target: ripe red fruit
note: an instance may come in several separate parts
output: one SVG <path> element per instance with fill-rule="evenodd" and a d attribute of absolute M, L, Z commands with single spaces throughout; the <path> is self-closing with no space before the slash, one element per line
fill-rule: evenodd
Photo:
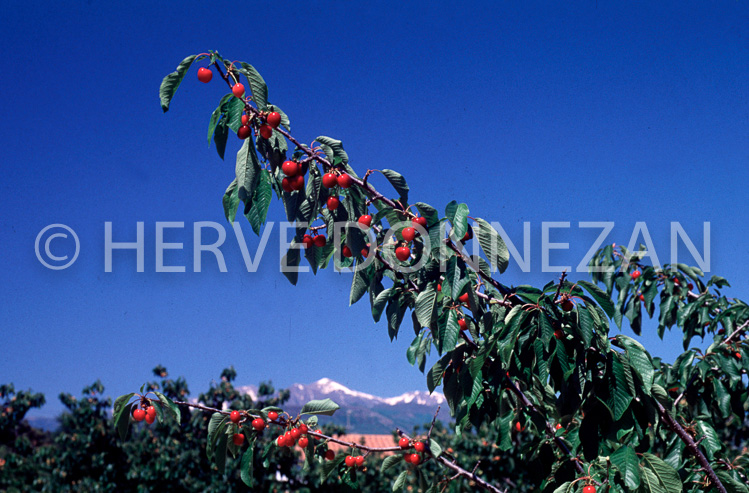
<path fill-rule="evenodd" d="M 150 425 L 151 424 L 155 421 L 156 417 L 154 413 L 154 415 L 150 415 L 146 413 L 145 418 L 146 423 Z"/>
<path fill-rule="evenodd" d="M 642 294 L 641 294 L 639 296 L 640 301 L 644 301 L 643 302 L 645 301 L 644 295 Z"/>
<path fill-rule="evenodd" d="M 517 432 L 521 432 L 523 428 L 520 422 L 516 422 L 515 425 L 515 429 Z"/>
<path fill-rule="evenodd" d="M 411 461 L 411 455 L 413 454 L 408 453 L 403 456 L 405 462 L 410 463 Z"/>
<path fill-rule="evenodd" d="M 197 72 L 197 76 L 200 81 L 204 83 L 207 83 L 211 81 L 212 77 L 212 71 L 209 69 L 205 67 L 200 67 Z"/>
<path fill-rule="evenodd" d="M 561 304 L 562 309 L 566 312 L 572 311 L 574 309 L 574 305 L 573 301 L 569 299 L 565 299 Z"/>
<path fill-rule="evenodd" d="M 287 447 L 291 447 L 296 443 L 296 439 L 295 438 L 291 433 L 292 432 L 288 431 L 284 434 L 285 439 L 285 443 Z"/>
<path fill-rule="evenodd" d="M 363 456 L 357 456 L 355 459 L 355 463 L 357 467 L 362 467 L 365 461 Z"/>
<path fill-rule="evenodd" d="M 558 430 L 562 428 L 562 425 L 558 423 L 557 423 L 555 427 L 556 430 Z"/>
<path fill-rule="evenodd" d="M 337 182 L 340 187 L 346 189 L 350 188 L 353 184 L 353 178 L 349 175 L 345 173 L 344 173 L 337 177 Z"/>
<path fill-rule="evenodd" d="M 241 415 L 239 411 L 235 410 L 232 410 L 230 414 L 230 420 L 235 424 L 239 422 L 241 418 Z"/>
<path fill-rule="evenodd" d="M 335 174 L 331 173 L 327 173 L 323 175 L 322 179 L 322 183 L 324 187 L 329 189 L 334 187 L 338 184 L 338 179 Z"/>
<path fill-rule="evenodd" d="M 564 338 L 565 336 L 563 331 L 560 329 L 556 329 L 554 333 L 555 338 L 559 340 L 565 339 Z"/>
<path fill-rule="evenodd" d="M 308 427 L 306 424 L 302 423 L 298 426 L 298 427 L 301 432 L 301 433 L 306 434 L 308 431 Z"/>
<path fill-rule="evenodd" d="M 469 297 L 468 293 L 463 293 L 465 294 L 460 295 L 458 299 L 460 303 L 468 303 L 469 299 Z"/>
<path fill-rule="evenodd" d="M 687 287 L 688 287 L 689 290 L 692 290 L 694 287 L 695 286 L 691 283 L 689 283 Z"/>
<path fill-rule="evenodd" d="M 345 244 L 342 248 L 342 255 L 347 258 L 349 258 L 353 256 L 353 254 L 349 247 L 346 245 Z"/>
<path fill-rule="evenodd" d="M 441 292 L 442 288 L 441 284 L 438 284 L 437 287 L 437 292 Z"/>
<path fill-rule="evenodd" d="M 251 424 L 253 428 L 257 431 L 262 431 L 265 427 L 265 423 L 263 419 L 261 418 L 254 418 Z"/>
<path fill-rule="evenodd" d="M 327 208 L 331 211 L 336 210 L 340 204 L 340 200 L 336 197 L 332 196 L 328 198 L 327 203 Z"/>
<path fill-rule="evenodd" d="M 422 442 L 415 442 L 414 445 L 414 449 L 418 452 L 423 452 L 425 449 L 425 444 Z"/>
<path fill-rule="evenodd" d="M 409 242 L 413 241 L 415 237 L 416 233 L 416 230 L 412 227 L 407 227 L 402 230 L 402 236 L 404 240 L 404 241 Z"/>
<path fill-rule="evenodd" d="M 269 420 L 276 420 L 278 417 L 278 413 L 274 411 L 269 411 L 267 414 Z M 311 237 L 308 236 L 310 235 L 305 235 L 305 239 L 309 237 L 311 241 Z"/>
<path fill-rule="evenodd" d="M 358 223 L 363 225 L 370 228 L 372 220 L 372 216 L 368 214 L 359 217 L 358 222 Z"/>
<path fill-rule="evenodd" d="M 407 247 L 399 247 L 395 249 L 395 254 L 397 259 L 403 262 L 410 258 L 410 249 Z"/>
<path fill-rule="evenodd" d="M 139 422 L 144 420 L 146 416 L 146 411 L 138 408 L 133 411 L 133 418 L 134 420 Z"/>
<path fill-rule="evenodd" d="M 636 270 L 630 274 L 631 278 L 634 280 L 638 279 L 641 275 L 641 272 L 638 270 Z"/>
<path fill-rule="evenodd" d="M 243 140 L 246 139 L 251 136 L 251 129 L 250 127 L 246 125 L 241 125 L 237 131 L 237 137 Z"/>
<path fill-rule="evenodd" d="M 298 191 L 303 189 L 304 187 L 304 176 L 300 174 L 297 175 L 289 179 L 290 185 L 292 189 Z"/>
<path fill-rule="evenodd" d="M 588 485 L 583 488 L 583 493 L 596 493 L 596 487 L 592 485 Z"/>
<path fill-rule="evenodd" d="M 679 286 L 680 285 L 680 281 L 677 277 L 673 278 L 673 282 L 675 286 Z"/>
<path fill-rule="evenodd" d="M 401 449 L 405 449 L 409 448 L 410 444 L 409 438 L 403 437 L 399 439 L 399 446 Z"/>
<path fill-rule="evenodd" d="M 458 321 L 458 325 L 459 325 L 461 331 L 464 331 L 468 329 L 468 326 L 466 321 L 464 318 L 460 318 Z"/>
<path fill-rule="evenodd" d="M 260 134 L 264 139 L 268 139 L 272 136 L 273 130 L 269 125 L 261 125 L 259 130 Z"/>
<path fill-rule="evenodd" d="M 471 227 L 469 226 L 465 234 L 461 240 L 463 242 L 465 242 L 473 238 L 473 231 Z"/>
<path fill-rule="evenodd" d="M 292 188 L 291 182 L 289 178 L 285 177 L 284 179 L 283 177 L 281 184 L 282 188 L 285 192 L 290 193 L 294 191 L 293 186 Z"/>
<path fill-rule="evenodd" d="M 250 119 L 249 115 L 245 114 L 244 113 L 241 117 L 241 124 L 244 125 L 248 125 Z"/>
<path fill-rule="evenodd" d="M 421 458 L 418 454 L 414 453 L 415 454 L 411 454 L 410 464 L 417 465 L 421 462 Z"/>
<path fill-rule="evenodd" d="M 360 252 L 361 256 L 367 258 L 369 255 L 369 248 L 367 247 L 363 248 L 362 249 Z"/>
<path fill-rule="evenodd" d="M 717 331 L 717 332 L 719 335 L 723 335 L 725 334 L 725 330 L 726 329 L 722 328 Z M 709 325 L 709 323 L 708 322 L 705 326 Z"/>
<path fill-rule="evenodd" d="M 286 446 L 286 439 L 285 435 L 279 435 L 276 440 L 276 442 L 279 447 L 283 447 Z"/>
<path fill-rule="evenodd" d="M 154 406 L 149 406 L 146 410 L 146 415 L 156 416 L 156 410 Z"/>
<path fill-rule="evenodd" d="M 419 225 L 425 228 L 427 227 L 427 219 L 424 217 L 418 217 L 414 219 L 413 218 L 412 223 L 415 225 Z"/>
<path fill-rule="evenodd" d="M 306 437 L 301 437 L 298 442 L 299 447 L 304 448 L 306 448 L 309 442 L 308 438 Z"/>
<path fill-rule="evenodd" d="M 355 457 L 351 456 L 347 456 L 345 459 L 345 465 L 348 467 L 354 467 L 356 463 L 356 461 Z"/>
<path fill-rule="evenodd" d="M 290 431 L 292 437 L 296 440 L 301 436 L 301 431 L 297 428 L 292 428 Z"/>
<path fill-rule="evenodd" d="M 737 359 L 741 359 L 742 357 L 741 353 L 736 351 L 735 356 Z"/>
<path fill-rule="evenodd" d="M 235 97 L 240 98 L 244 95 L 245 91 L 244 85 L 240 83 L 236 83 L 232 88 L 232 92 Z"/>
<path fill-rule="evenodd" d="M 274 128 L 278 128 L 281 122 L 281 115 L 277 112 L 272 112 L 267 115 L 267 116 L 266 120 L 269 125 Z"/>
<path fill-rule="evenodd" d="M 326 239 L 323 235 L 319 234 L 314 237 L 313 238 L 313 242 L 315 246 L 320 247 L 320 248 L 325 246 L 326 244 Z"/>
<path fill-rule="evenodd" d="M 329 460 L 333 460 L 335 457 L 335 453 L 331 450 L 327 450 L 325 454 L 325 459 Z"/>
<path fill-rule="evenodd" d="M 299 170 L 299 165 L 296 161 L 286 160 L 282 165 L 282 172 L 288 177 L 292 177 L 298 174 Z"/>
<path fill-rule="evenodd" d="M 237 446 L 241 446 L 244 443 L 245 437 L 243 434 L 234 434 L 232 438 L 233 443 Z"/>

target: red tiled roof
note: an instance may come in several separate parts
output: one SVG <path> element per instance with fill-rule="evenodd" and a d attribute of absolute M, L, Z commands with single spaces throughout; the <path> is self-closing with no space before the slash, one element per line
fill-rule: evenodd
<path fill-rule="evenodd" d="M 370 447 L 381 448 L 393 447 L 397 445 L 391 434 L 347 434 L 334 437 L 343 441 L 356 443 L 368 446 Z M 328 448 L 337 453 L 350 449 L 346 446 L 331 442 L 328 443 Z M 392 455 L 394 452 L 382 452 L 383 455 Z"/>

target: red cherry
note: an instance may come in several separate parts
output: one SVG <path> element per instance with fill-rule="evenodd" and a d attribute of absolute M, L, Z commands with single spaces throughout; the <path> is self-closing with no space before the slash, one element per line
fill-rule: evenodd
<path fill-rule="evenodd" d="M 235 424 L 239 422 L 241 418 L 241 415 L 239 411 L 235 410 L 230 412 L 230 420 Z"/>
<path fill-rule="evenodd" d="M 338 184 L 341 188 L 346 189 L 350 188 L 353 184 L 353 178 L 349 175 L 345 173 L 344 173 L 339 176 L 338 175 L 337 182 Z"/>
<path fill-rule="evenodd" d="M 251 424 L 253 428 L 257 431 L 262 431 L 265 427 L 266 426 L 264 420 L 261 418 L 254 418 Z"/>
<path fill-rule="evenodd" d="M 259 131 L 261 136 L 265 139 L 270 139 L 274 130 L 268 125 L 261 125 Z"/>
<path fill-rule="evenodd" d="M 304 244 L 304 248 L 307 249 L 314 245 L 313 239 L 310 235 L 306 234 L 303 236 L 302 243 Z M 271 419 L 270 417 L 270 413 L 268 413 L 269 419 Z M 276 416 L 277 418 L 277 413 Z"/>
<path fill-rule="evenodd" d="M 557 423 L 555 427 L 556 430 L 558 430 L 562 428 L 562 425 L 558 423 Z"/>
<path fill-rule="evenodd" d="M 355 457 L 351 456 L 347 456 L 345 459 L 345 465 L 348 467 L 354 467 L 356 463 L 356 461 Z"/>
<path fill-rule="evenodd" d="M 298 442 L 299 447 L 304 448 L 302 449 L 306 448 L 309 442 L 308 438 L 306 437 L 301 437 Z"/>
<path fill-rule="evenodd" d="M 313 241 L 314 245 L 321 248 L 325 246 L 326 244 L 326 239 L 323 235 L 319 234 L 314 237 L 313 236 Z"/>
<path fill-rule="evenodd" d="M 416 233 L 416 230 L 412 227 L 407 227 L 402 230 L 402 236 L 404 240 L 404 241 L 409 242 L 413 241 L 415 237 Z"/>
<path fill-rule="evenodd" d="M 284 179 L 283 177 L 281 184 L 282 188 L 285 192 L 290 193 L 294 191 L 293 186 L 292 188 L 291 182 L 289 178 L 285 177 Z"/>
<path fill-rule="evenodd" d="M 274 128 L 278 128 L 281 122 L 281 115 L 277 112 L 272 112 L 267 115 L 267 116 L 266 120 L 269 125 Z"/>
<path fill-rule="evenodd" d="M 465 234 L 461 240 L 463 242 L 465 242 L 473 238 L 473 231 L 471 227 L 469 226 Z"/>
<path fill-rule="evenodd" d="M 555 339 L 556 337 L 559 341 L 560 340 L 564 339 L 565 336 L 563 331 L 559 329 L 556 329 L 554 333 Z"/>
<path fill-rule="evenodd" d="M 412 223 L 415 225 L 419 225 L 425 228 L 427 227 L 427 219 L 424 217 L 418 217 L 414 219 L 413 218 Z"/>
<path fill-rule="evenodd" d="M 237 137 L 243 140 L 246 139 L 251 136 L 252 132 L 250 127 L 246 125 L 241 125 L 237 131 Z"/>
<path fill-rule="evenodd" d="M 202 67 L 198 69 L 197 74 L 199 81 L 206 83 L 210 82 L 212 78 L 212 71 L 206 67 Z"/>
<path fill-rule="evenodd" d="M 355 458 L 355 463 L 357 467 L 362 467 L 365 461 L 364 457 L 360 455 Z"/>
<path fill-rule="evenodd" d="M 244 125 L 248 125 L 250 119 L 249 115 L 245 114 L 244 113 L 241 117 L 241 124 Z"/>
<path fill-rule="evenodd" d="M 279 435 L 276 440 L 276 442 L 279 447 L 283 447 L 286 446 L 286 439 L 285 435 Z"/>
<path fill-rule="evenodd" d="M 361 256 L 365 258 L 367 258 L 369 255 L 369 248 L 367 247 L 363 248 L 362 249 L 360 252 Z"/>
<path fill-rule="evenodd" d="M 638 270 L 636 270 L 630 274 L 631 278 L 634 280 L 638 279 L 641 275 L 641 272 Z"/>
<path fill-rule="evenodd" d="M 644 295 L 642 294 L 641 294 L 639 296 L 640 301 L 644 301 L 643 302 L 645 301 Z"/>
<path fill-rule="evenodd" d="M 288 177 L 292 177 L 298 174 L 299 170 L 299 165 L 296 161 L 286 160 L 282 165 L 282 172 Z"/>
<path fill-rule="evenodd" d="M 410 249 L 407 247 L 399 247 L 395 249 L 395 254 L 397 259 L 403 262 L 410 258 Z"/>
<path fill-rule="evenodd" d="M 331 173 L 326 173 L 322 178 L 322 183 L 324 187 L 329 189 L 334 187 L 338 184 L 338 180 L 335 174 Z"/>
<path fill-rule="evenodd" d="M 244 443 L 245 437 L 243 434 L 234 434 L 232 438 L 233 443 L 237 446 L 241 446 Z"/>
<path fill-rule="evenodd" d="M 694 287 L 695 286 L 691 283 L 689 283 L 687 287 L 688 287 L 689 290 L 692 290 Z"/>
<path fill-rule="evenodd" d="M 149 406 L 146 410 L 146 415 L 156 416 L 156 410 L 154 406 Z"/>
<path fill-rule="evenodd" d="M 677 278 L 673 278 L 673 282 L 675 286 L 679 286 L 680 284 L 680 280 Z"/>
<path fill-rule="evenodd" d="M 301 432 L 301 433 L 306 434 L 308 431 L 308 427 L 306 424 L 302 423 L 298 426 L 298 427 Z"/>
<path fill-rule="evenodd" d="M 332 451 L 334 450 L 327 450 L 325 454 L 325 459 L 329 460 L 333 460 L 335 457 L 335 453 Z"/>
<path fill-rule="evenodd" d="M 583 493 L 596 493 L 596 487 L 592 485 L 588 485 L 583 488 Z"/>
<path fill-rule="evenodd" d="M 349 258 L 353 256 L 353 254 L 349 247 L 346 245 L 345 244 L 342 248 L 342 255 L 347 258 Z"/>
<path fill-rule="evenodd" d="M 297 428 L 292 428 L 290 431 L 291 435 L 294 439 L 296 441 L 301 435 L 301 431 Z"/>
<path fill-rule="evenodd" d="M 405 462 L 410 463 L 411 461 L 411 455 L 413 454 L 408 453 L 403 456 Z"/>
<path fill-rule="evenodd" d="M 300 174 L 290 178 L 289 181 L 290 185 L 292 189 L 298 191 L 303 189 L 304 187 L 304 176 Z"/>
<path fill-rule="evenodd" d="M 414 445 L 414 449 L 418 452 L 423 452 L 425 449 L 425 444 L 422 442 L 415 442 Z"/>
<path fill-rule="evenodd" d="M 294 436 L 292 435 L 290 431 L 287 431 L 284 435 L 285 439 L 285 443 L 287 447 L 291 447 L 295 444 L 296 440 Z"/>
<path fill-rule="evenodd" d="M 516 422 L 515 424 L 515 428 L 517 432 L 521 432 L 523 429 L 523 428 L 520 422 Z"/>
<path fill-rule="evenodd" d="M 133 412 L 133 418 L 134 420 L 139 422 L 144 420 L 146 416 L 146 411 L 142 409 L 135 409 Z"/>
<path fill-rule="evenodd" d="M 468 325 L 465 319 L 464 318 L 460 318 L 458 321 L 458 325 L 459 325 L 461 331 L 464 331 L 468 329 Z"/>
<path fill-rule="evenodd" d="M 411 458 L 410 463 L 414 465 L 418 465 L 421 461 L 421 457 L 418 454 L 414 453 L 415 454 L 411 454 Z"/>
<path fill-rule="evenodd" d="M 337 209 L 340 204 L 340 200 L 336 197 L 332 196 L 328 198 L 327 203 L 327 208 L 332 211 Z"/>
<path fill-rule="evenodd" d="M 269 411 L 267 414 L 269 420 L 276 420 L 278 417 L 278 413 L 275 411 Z M 311 237 L 308 236 L 310 235 L 305 235 L 305 239 L 309 237 L 311 241 Z"/>
<path fill-rule="evenodd" d="M 725 334 L 725 330 L 726 329 L 722 328 L 717 331 L 717 332 L 719 335 L 723 335 Z M 708 323 L 706 324 L 704 325 L 706 326 L 710 324 Z"/>
<path fill-rule="evenodd" d="M 242 98 L 245 92 L 245 89 L 243 85 L 244 84 L 238 83 L 232 87 L 232 92 L 234 96 L 238 98 Z"/>
<path fill-rule="evenodd" d="M 441 292 L 442 288 L 441 284 L 438 284 L 437 287 L 437 292 Z"/>
<path fill-rule="evenodd" d="M 465 294 L 460 295 L 458 299 L 460 303 L 468 303 L 469 301 L 469 297 L 468 293 L 463 293 Z"/>
<path fill-rule="evenodd" d="M 372 220 L 372 216 L 368 214 L 359 217 L 358 222 L 358 223 L 363 225 L 370 228 Z"/>
<path fill-rule="evenodd" d="M 402 449 L 406 449 L 410 447 L 410 442 L 408 438 L 404 437 L 401 437 L 399 441 L 399 447 Z"/>
<path fill-rule="evenodd" d="M 145 418 L 146 423 L 150 425 L 151 424 L 155 421 L 156 417 L 154 413 L 154 415 L 150 415 L 146 413 Z"/>
<path fill-rule="evenodd" d="M 566 312 L 572 311 L 574 309 L 574 305 L 573 301 L 569 299 L 565 299 L 561 304 L 562 309 Z"/>
<path fill-rule="evenodd" d="M 741 353 L 736 351 L 735 356 L 737 359 L 741 359 L 742 357 Z"/>

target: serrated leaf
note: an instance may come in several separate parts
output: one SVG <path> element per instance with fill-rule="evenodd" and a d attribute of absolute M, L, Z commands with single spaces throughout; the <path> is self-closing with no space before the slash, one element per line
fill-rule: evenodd
<path fill-rule="evenodd" d="M 248 447 L 244 453 L 242 457 L 240 469 L 241 471 L 240 473 L 242 481 L 249 487 L 252 488 L 254 485 L 253 466 L 254 454 L 254 440 L 251 440 Z"/>
<path fill-rule="evenodd" d="M 380 468 L 380 472 L 383 473 L 395 465 L 400 463 L 404 461 L 403 460 L 401 455 L 389 455 L 383 460 Z"/>
<path fill-rule="evenodd" d="M 429 446 L 431 454 L 435 457 L 439 457 L 442 454 L 443 450 L 441 446 L 432 438 L 430 438 L 429 441 Z"/>
<path fill-rule="evenodd" d="M 467 218 L 469 213 L 469 209 L 466 204 L 453 201 L 446 206 L 446 216 L 452 225 L 452 230 L 451 234 L 458 240 L 462 239 L 468 230 Z"/>
<path fill-rule="evenodd" d="M 270 177 L 267 170 L 260 170 L 261 175 L 257 181 L 257 186 L 255 189 L 252 200 L 252 206 L 249 212 L 246 216 L 255 234 L 260 235 L 260 230 L 265 223 L 272 196 L 272 189 L 269 181 Z"/>
<path fill-rule="evenodd" d="M 402 491 L 403 488 L 408 475 L 408 470 L 403 470 L 398 476 L 395 481 L 393 485 L 392 491 L 395 493 L 395 492 Z"/>
<path fill-rule="evenodd" d="M 610 318 L 614 317 L 616 310 L 609 296 L 597 286 L 587 281 L 582 280 L 577 282 L 579 286 L 581 286 L 591 295 Z"/>
<path fill-rule="evenodd" d="M 506 270 L 509 264 L 509 252 L 505 243 L 501 236 L 488 222 L 481 218 L 477 218 L 476 223 L 477 229 L 476 234 L 478 238 L 479 245 L 493 268 L 502 273 Z"/>
<path fill-rule="evenodd" d="M 238 192 L 237 179 L 235 178 L 226 190 L 222 201 L 226 218 L 230 223 L 234 222 L 239 203 Z"/>
<path fill-rule="evenodd" d="M 385 169 L 381 171 L 383 174 L 398 193 L 401 201 L 403 205 L 407 204 L 408 200 L 409 188 L 406 182 L 404 177 L 399 173 L 393 170 L 389 169 Z"/>
<path fill-rule="evenodd" d="M 311 400 L 305 404 L 300 412 L 300 414 L 326 415 L 331 416 L 341 407 L 329 398 L 322 400 Z"/>
<path fill-rule="evenodd" d="M 164 407 L 170 414 L 173 419 L 180 425 L 181 414 L 178 406 L 170 399 L 163 394 L 155 390 L 154 393 L 159 399 L 163 403 Z"/>
<path fill-rule="evenodd" d="M 224 475 L 226 467 L 227 451 L 228 440 L 229 436 L 225 433 L 220 433 L 216 442 L 214 453 L 214 459 L 220 474 Z"/>
<path fill-rule="evenodd" d="M 352 305 L 358 301 L 367 293 L 369 286 L 369 280 L 366 275 L 364 269 L 356 269 L 354 273 L 352 281 L 352 285 L 350 293 L 350 305 Z"/>
<path fill-rule="evenodd" d="M 249 81 L 252 98 L 259 110 L 266 111 L 267 107 L 268 90 L 265 82 L 263 78 L 253 66 L 244 62 L 241 62 L 239 70 L 247 79 Z"/>
<path fill-rule="evenodd" d="M 114 419 L 115 425 L 118 431 L 120 437 L 123 442 L 126 439 L 130 421 L 130 417 L 133 406 L 137 404 L 137 402 L 129 403 L 121 407 L 119 414 L 115 414 Z"/>
<path fill-rule="evenodd" d="M 627 487 L 633 490 L 640 486 L 640 474 L 639 461 L 634 449 L 628 446 L 622 446 L 610 455 L 611 462 L 619 471 Z"/>
<path fill-rule="evenodd" d="M 259 174 L 261 169 L 254 145 L 251 139 L 245 139 L 243 144 L 237 154 L 235 170 L 238 189 L 238 196 L 240 200 L 247 204 L 253 196 L 258 180 Z"/>
<path fill-rule="evenodd" d="M 683 489 L 683 485 L 677 471 L 655 455 L 648 453 L 642 453 L 642 461 L 643 467 L 642 471 L 646 473 L 652 490 L 654 486 L 652 479 L 656 479 L 660 487 L 664 489 L 667 493 L 680 493 Z M 652 471 L 653 475 L 647 474 Z"/>
<path fill-rule="evenodd" d="M 434 285 L 430 283 L 419 294 L 415 303 L 415 311 L 417 319 L 422 327 L 431 327 L 433 318 L 435 313 L 436 305 L 437 293 Z"/>
<path fill-rule="evenodd" d="M 178 66 L 175 71 L 164 77 L 160 86 L 159 93 L 162 111 L 167 113 L 171 101 L 183 79 L 187 71 L 197 57 L 197 55 L 192 55 L 185 58 Z"/>
<path fill-rule="evenodd" d="M 457 343 L 460 332 L 457 315 L 454 310 L 450 310 L 444 323 L 440 323 L 439 330 L 439 347 L 438 347 L 440 354 L 443 354 L 452 351 Z"/>
<path fill-rule="evenodd" d="M 221 119 L 216 127 L 213 137 L 217 152 L 219 156 L 222 160 L 224 159 L 226 146 L 229 132 L 226 121 L 225 119 Z"/>

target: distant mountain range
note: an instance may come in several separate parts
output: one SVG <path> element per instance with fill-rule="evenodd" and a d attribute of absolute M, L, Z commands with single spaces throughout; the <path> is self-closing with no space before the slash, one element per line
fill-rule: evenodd
<path fill-rule="evenodd" d="M 332 417 L 320 416 L 320 423 L 330 423 L 346 426 L 348 433 L 383 434 L 392 432 L 397 427 L 409 432 L 413 427 L 430 423 L 438 406 L 442 406 L 438 417 L 444 422 L 449 421 L 449 412 L 443 394 L 436 392 L 432 394 L 421 391 L 410 392 L 394 397 L 380 397 L 350 389 L 328 378 L 324 378 L 307 385 L 295 384 L 289 387 L 290 399 L 283 408 L 292 414 L 299 411 L 308 400 L 329 398 L 342 407 Z M 256 395 L 257 387 L 251 386 L 241 386 L 236 389 L 248 394 L 254 399 Z"/>
<path fill-rule="evenodd" d="M 449 410 L 441 393 L 436 392 L 431 394 L 421 391 L 410 392 L 394 397 L 380 397 L 350 389 L 328 378 L 324 378 L 308 385 L 294 384 L 289 388 L 291 398 L 284 406 L 284 410 L 295 415 L 307 401 L 329 398 L 342 407 L 332 417 L 320 416 L 320 424 L 336 424 L 345 426 L 348 433 L 375 434 L 389 434 L 397 427 L 409 432 L 416 426 L 430 423 L 438 406 L 442 406 L 438 417 L 444 422 L 450 421 Z M 59 425 L 57 418 L 34 416 L 28 418 L 29 423 L 35 427 L 53 432 Z M 248 394 L 255 400 L 257 396 L 257 386 L 236 386 L 238 391 Z"/>

